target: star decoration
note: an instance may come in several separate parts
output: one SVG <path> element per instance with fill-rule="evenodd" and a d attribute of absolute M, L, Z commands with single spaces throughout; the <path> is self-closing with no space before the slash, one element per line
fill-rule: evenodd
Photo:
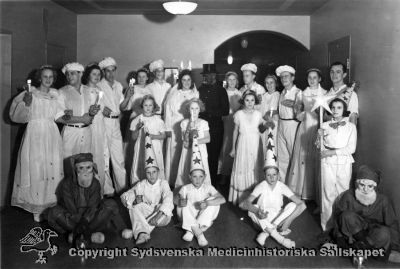
<path fill-rule="evenodd" d="M 199 164 L 200 164 L 200 160 L 201 161 L 198 157 L 197 155 L 196 157 L 193 161 L 196 165 L 196 163 Z"/>
<path fill-rule="evenodd" d="M 313 96 L 314 101 L 315 101 L 313 106 L 311 110 L 311 112 L 315 111 L 317 108 L 322 107 L 324 108 L 331 113 L 332 113 L 329 107 L 329 102 L 335 98 L 336 98 L 336 95 L 333 95 L 327 94 L 325 95 L 318 95 L 314 97 Z"/>
<path fill-rule="evenodd" d="M 273 135 L 271 131 L 268 135 L 268 139 L 269 138 L 273 139 Z"/>
<path fill-rule="evenodd" d="M 152 145 L 150 143 L 146 143 L 145 148 L 147 149 L 148 148 L 152 148 Z"/>
<path fill-rule="evenodd" d="M 269 140 L 267 147 L 268 150 L 273 150 L 273 149 L 275 146 L 271 144 L 271 143 Z"/>
<path fill-rule="evenodd" d="M 149 164 L 153 164 L 154 158 L 153 160 L 150 156 L 146 161 L 147 166 Z"/>

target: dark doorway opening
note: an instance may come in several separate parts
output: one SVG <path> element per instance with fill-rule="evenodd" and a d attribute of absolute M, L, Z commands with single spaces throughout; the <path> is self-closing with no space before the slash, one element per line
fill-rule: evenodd
<path fill-rule="evenodd" d="M 257 65 L 258 69 L 256 81 L 264 86 L 263 80 L 267 74 L 275 74 L 275 69 L 279 66 L 285 64 L 292 65 L 295 69 L 298 65 L 298 59 L 300 55 L 308 54 L 308 49 L 298 41 L 286 35 L 277 32 L 267 31 L 252 31 L 237 35 L 227 40 L 217 47 L 214 52 L 214 60 L 219 74 L 219 80 L 223 81 L 225 72 L 232 71 L 236 71 L 241 79 L 241 74 L 240 67 L 246 63 L 253 63 Z M 228 56 L 232 57 L 232 64 L 228 64 Z M 298 81 L 298 87 L 302 87 L 304 83 Z"/>

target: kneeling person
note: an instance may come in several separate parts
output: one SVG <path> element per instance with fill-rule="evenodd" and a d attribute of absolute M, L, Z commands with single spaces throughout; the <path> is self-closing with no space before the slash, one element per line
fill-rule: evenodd
<path fill-rule="evenodd" d="M 279 180 L 279 171 L 275 159 L 276 158 L 273 151 L 273 138 L 272 133 L 270 133 L 266 155 L 266 162 L 264 167 L 265 181 L 263 181 L 256 186 L 250 196 L 239 205 L 243 209 L 249 211 L 249 218 L 260 227 L 262 231 L 256 238 L 257 243 L 264 247 L 266 239 L 270 236 L 274 238 L 280 244 L 287 248 L 295 247 L 295 242 L 285 237 L 283 237 L 291 232 L 289 227 L 293 220 L 301 214 L 306 208 L 305 203 L 296 196 L 294 194 L 286 185 Z M 285 196 L 292 201 L 283 208 L 283 196 Z M 257 205 L 252 203 L 258 198 Z"/>
<path fill-rule="evenodd" d="M 145 139 L 145 167 L 146 179 L 140 181 L 131 189 L 121 195 L 121 201 L 128 209 L 132 225 L 132 229 L 125 229 L 122 234 L 123 238 L 128 239 L 134 237 L 136 240 L 136 244 L 141 244 L 147 242 L 150 238 L 150 234 L 155 227 L 160 227 L 168 225 L 172 217 L 173 203 L 173 196 L 168 183 L 166 180 L 160 179 L 159 175 L 159 171 L 150 136 L 146 134 Z"/>
<path fill-rule="evenodd" d="M 100 244 L 104 242 L 105 238 L 104 234 L 100 231 L 107 228 L 109 221 L 113 221 L 117 229 L 121 227 L 123 223 L 121 216 L 119 214 L 118 207 L 115 201 L 111 199 L 106 199 L 102 200 L 101 191 L 101 187 L 96 175 L 93 161 L 93 157 L 91 153 L 81 153 L 71 157 L 72 166 L 76 170 L 68 177 L 64 178 L 59 185 L 57 195 L 58 201 L 58 205 L 50 209 L 48 215 L 48 221 L 50 226 L 60 233 L 69 232 L 68 241 L 70 244 L 79 239 L 87 241 L 90 239 L 92 243 L 96 243 Z"/>
<path fill-rule="evenodd" d="M 212 225 L 213 221 L 217 218 L 221 204 L 225 203 L 225 198 L 210 184 L 204 183 L 205 177 L 206 176 L 201 157 L 196 137 L 193 142 L 193 151 L 191 163 L 190 176 L 191 183 L 186 185 L 182 186 L 179 192 L 179 198 L 177 210 L 182 219 L 182 227 L 186 232 L 182 239 L 186 241 L 192 241 L 195 234 L 199 245 L 199 246 L 203 247 L 209 244 L 203 233 Z"/>

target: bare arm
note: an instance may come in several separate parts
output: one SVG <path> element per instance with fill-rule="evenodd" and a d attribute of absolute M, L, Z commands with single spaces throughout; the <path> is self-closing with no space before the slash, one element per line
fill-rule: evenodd
<path fill-rule="evenodd" d="M 205 131 L 204 133 L 204 137 L 203 138 L 199 138 L 198 140 L 198 144 L 206 144 L 210 142 L 210 135 L 209 131 Z"/>
<path fill-rule="evenodd" d="M 236 156 L 235 155 L 236 146 L 238 135 L 238 131 L 239 127 L 236 123 L 233 131 L 233 138 L 232 149 L 230 155 L 232 157 Z"/>
<path fill-rule="evenodd" d="M 259 210 L 260 209 L 253 204 L 253 203 L 256 198 L 255 196 L 251 195 L 248 198 L 240 203 L 239 206 L 241 209 L 249 211 L 255 214 L 257 214 Z"/>

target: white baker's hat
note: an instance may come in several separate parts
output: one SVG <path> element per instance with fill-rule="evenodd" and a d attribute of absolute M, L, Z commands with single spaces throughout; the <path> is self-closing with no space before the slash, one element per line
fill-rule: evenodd
<path fill-rule="evenodd" d="M 157 167 L 158 169 L 158 166 L 156 158 L 153 147 L 152 140 L 149 133 L 146 128 L 145 133 L 145 169 L 149 168 L 150 167 Z"/>
<path fill-rule="evenodd" d="M 282 65 L 284 66 L 279 66 L 276 70 L 276 74 L 278 77 L 284 72 L 288 72 L 294 75 L 295 73 L 295 69 L 292 67 L 288 65 Z"/>
<path fill-rule="evenodd" d="M 116 68 L 117 64 L 114 58 L 110 57 L 105 57 L 104 59 L 99 62 L 99 67 L 102 69 L 104 69 L 110 66 L 115 66 Z"/>
<path fill-rule="evenodd" d="M 153 72 L 158 69 L 164 69 L 164 61 L 160 59 L 158 60 L 156 60 L 152 62 L 149 66 L 150 72 Z"/>
<path fill-rule="evenodd" d="M 62 72 L 65 74 L 68 71 L 75 71 L 82 72 L 84 71 L 84 67 L 80 63 L 74 62 L 72 63 L 68 63 L 62 68 Z"/>
<path fill-rule="evenodd" d="M 241 68 L 242 73 L 244 71 L 250 71 L 254 73 L 257 73 L 257 66 L 255 64 L 251 63 L 246 63 L 248 64 L 244 64 Z"/>
<path fill-rule="evenodd" d="M 277 156 L 276 156 L 274 148 L 275 148 L 274 143 L 274 137 L 271 129 L 269 129 L 268 137 L 267 142 L 267 149 L 265 158 L 264 163 L 264 170 L 270 168 L 274 168 L 278 169 L 277 162 Z"/>

